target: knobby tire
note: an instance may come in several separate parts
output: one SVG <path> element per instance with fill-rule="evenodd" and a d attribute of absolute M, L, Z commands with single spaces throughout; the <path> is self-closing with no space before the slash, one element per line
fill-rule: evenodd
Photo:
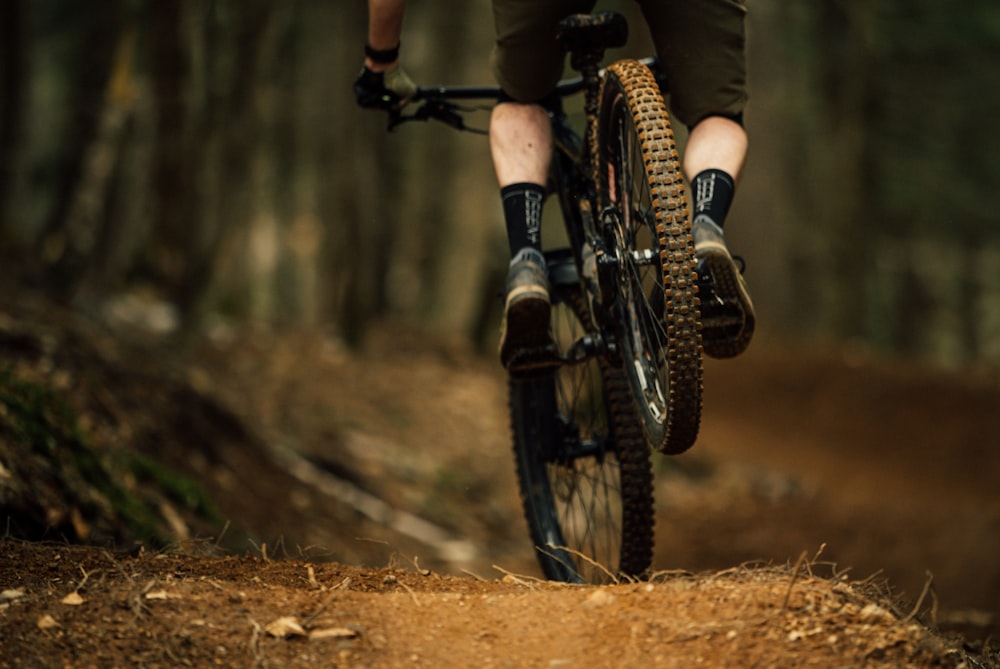
<path fill-rule="evenodd" d="M 511 381 L 509 394 L 516 469 L 524 511 L 541 569 L 547 579 L 575 583 L 603 583 L 642 575 L 651 565 L 653 546 L 653 488 L 650 452 L 636 419 L 627 381 L 621 372 L 598 357 L 585 362 L 565 365 L 554 374 L 543 378 Z M 553 287 L 553 329 L 561 348 L 568 346 L 584 332 L 592 331 L 584 296 L 578 285 Z"/>
<path fill-rule="evenodd" d="M 595 176 L 606 244 L 618 253 L 623 358 L 646 438 L 653 447 L 670 455 L 682 452 L 694 445 L 699 429 L 702 404 L 702 360 L 694 251 L 680 162 L 663 97 L 649 68 L 635 60 L 624 60 L 609 66 L 601 85 L 595 147 Z"/>

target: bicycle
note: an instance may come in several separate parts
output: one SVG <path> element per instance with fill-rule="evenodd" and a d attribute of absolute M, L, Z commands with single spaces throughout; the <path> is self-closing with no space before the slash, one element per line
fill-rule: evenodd
<path fill-rule="evenodd" d="M 571 582 L 599 582 L 643 575 L 651 565 L 654 534 L 652 448 L 670 454 L 681 453 L 695 443 L 700 423 L 702 396 L 702 359 L 694 250 L 681 168 L 661 89 L 655 75 L 656 59 L 618 61 L 604 69 L 598 67 L 606 49 L 625 45 L 628 31 L 624 17 L 614 12 L 570 16 L 560 24 L 556 38 L 571 56 L 571 65 L 581 76 L 560 81 L 551 110 L 554 150 L 548 189 L 559 201 L 569 246 L 545 251 L 553 305 L 552 327 L 559 350 L 558 368 L 549 374 L 510 379 L 509 402 L 518 480 L 524 511 L 542 571 L 548 579 Z M 463 114 L 485 108 L 463 107 L 456 100 L 498 100 L 499 87 L 439 86 L 420 88 L 411 103 L 421 103 L 412 112 L 390 111 L 389 129 L 412 120 L 437 120 L 467 131 Z M 583 135 L 572 126 L 562 105 L 563 98 L 583 92 L 585 124 Z"/>

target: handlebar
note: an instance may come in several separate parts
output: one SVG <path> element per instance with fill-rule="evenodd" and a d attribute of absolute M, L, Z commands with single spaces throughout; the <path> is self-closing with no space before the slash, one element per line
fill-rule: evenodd
<path fill-rule="evenodd" d="M 407 105 L 423 102 L 410 113 L 404 113 L 403 109 L 389 110 L 389 123 L 388 127 L 390 131 L 400 124 L 411 121 L 419 121 L 438 120 L 456 129 L 485 135 L 487 131 L 469 127 L 465 124 L 463 113 L 487 109 L 491 106 L 468 107 L 456 104 L 450 100 L 461 99 L 498 100 L 499 89 L 462 87 L 443 87 L 425 88 L 421 87 Z"/>
<path fill-rule="evenodd" d="M 499 100 L 502 92 L 500 86 L 430 86 L 419 87 L 415 95 L 408 101 L 407 105 L 420 104 L 411 113 L 404 113 L 404 108 L 389 111 L 389 131 L 406 122 L 436 120 L 456 129 L 486 135 L 487 131 L 466 126 L 463 114 L 478 111 L 488 110 Z M 585 86 L 584 78 L 579 76 L 561 80 L 556 86 L 555 95 L 561 99 L 583 91 Z M 648 57 L 639 60 L 652 70 L 662 90 L 666 90 L 666 82 L 656 57 Z M 455 103 L 456 100 L 470 101 L 475 100 L 483 101 L 485 105 L 475 106 L 465 106 Z"/>

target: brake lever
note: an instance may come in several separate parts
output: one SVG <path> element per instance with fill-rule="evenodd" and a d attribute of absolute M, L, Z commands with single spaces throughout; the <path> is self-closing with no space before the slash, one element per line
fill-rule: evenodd
<path fill-rule="evenodd" d="M 444 123 L 449 126 L 459 130 L 466 130 L 464 120 L 458 112 L 456 106 L 443 100 L 428 99 L 414 114 L 423 120 L 435 119 Z"/>
<path fill-rule="evenodd" d="M 411 121 L 421 121 L 436 120 L 458 130 L 487 135 L 487 131 L 467 126 L 460 112 L 471 110 L 460 107 L 444 100 L 430 98 L 425 100 L 412 114 L 404 114 L 400 109 L 389 110 L 388 130 L 392 130 L 403 123 Z"/>
<path fill-rule="evenodd" d="M 399 125 L 409 120 L 413 120 L 411 116 L 404 115 L 397 109 L 391 109 L 387 111 L 388 118 L 387 131 L 391 132 Z"/>

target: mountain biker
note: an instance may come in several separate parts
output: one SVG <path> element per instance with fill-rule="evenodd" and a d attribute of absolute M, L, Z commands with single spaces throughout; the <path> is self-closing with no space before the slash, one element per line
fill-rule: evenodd
<path fill-rule="evenodd" d="M 704 353 L 716 358 L 732 357 L 746 350 L 755 328 L 755 313 L 742 274 L 727 246 L 722 232 L 749 144 L 743 124 L 743 109 L 747 100 L 744 21 L 746 10 L 743 0 L 638 0 L 654 41 L 660 62 L 668 81 L 672 114 L 691 129 L 682 162 L 694 198 L 692 229 L 699 282 Z M 502 364 L 512 373 L 529 372 L 541 352 L 553 349 L 549 324 L 550 304 L 545 262 L 540 245 L 540 223 L 551 154 L 551 127 L 546 103 L 562 74 L 565 56 L 554 40 L 557 23 L 568 14 L 591 12 L 597 0 L 493 0 L 496 39 L 493 50 L 494 73 L 503 92 L 491 115 L 489 132 L 491 152 L 502 200 L 511 258 L 508 274 L 499 352 Z M 399 48 L 406 0 L 369 0 L 369 26 L 364 67 L 353 88 L 361 107 L 400 108 L 414 95 L 417 86 L 399 65 Z"/>

